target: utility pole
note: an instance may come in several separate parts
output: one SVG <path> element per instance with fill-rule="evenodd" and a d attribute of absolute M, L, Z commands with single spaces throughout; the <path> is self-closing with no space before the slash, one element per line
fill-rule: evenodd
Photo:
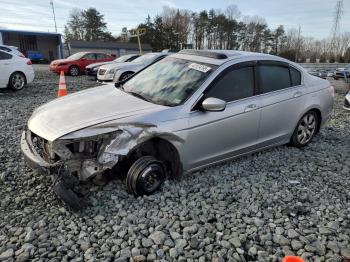
<path fill-rule="evenodd" d="M 297 44 L 296 52 L 295 61 L 297 63 L 298 63 L 300 47 L 301 37 L 301 27 L 299 23 L 298 35 Z"/>
<path fill-rule="evenodd" d="M 334 14 L 333 23 L 331 34 L 332 39 L 331 42 L 330 51 L 331 53 L 335 53 L 336 43 L 336 39 L 338 35 L 338 33 L 340 22 L 343 12 L 343 0 L 342 0 L 337 1 L 337 2 Z"/>
<path fill-rule="evenodd" d="M 54 7 L 53 0 L 51 0 L 50 3 L 50 4 L 52 8 L 53 15 L 55 27 L 55 31 L 57 34 L 57 27 L 55 13 Z"/>
<path fill-rule="evenodd" d="M 176 17 L 177 15 L 176 22 L 176 50 L 179 50 L 179 9 L 177 9 L 177 13 Z"/>

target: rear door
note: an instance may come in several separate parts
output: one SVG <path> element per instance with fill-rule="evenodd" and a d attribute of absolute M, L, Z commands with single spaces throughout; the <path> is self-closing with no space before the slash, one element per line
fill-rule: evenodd
<path fill-rule="evenodd" d="M 13 57 L 11 54 L 1 51 L 0 52 L 0 86 L 1 88 L 6 87 L 9 81 L 10 76 L 14 70 L 13 67 L 13 60 L 12 62 Z"/>
<path fill-rule="evenodd" d="M 86 69 L 84 68 L 88 65 L 96 62 L 96 54 L 94 53 L 89 53 L 83 56 L 83 58 L 85 58 L 80 61 L 81 65 L 81 67 L 84 71 Z"/>
<path fill-rule="evenodd" d="M 255 73 L 254 64 L 249 62 L 232 66 L 223 71 L 213 82 L 205 92 L 199 104 L 206 98 L 213 97 L 221 99 L 227 102 L 225 110 L 221 112 L 214 112 L 204 111 L 196 108 L 190 113 L 189 122 L 188 138 L 186 143 L 184 152 L 189 155 L 185 158 L 191 160 L 188 164 L 189 169 L 195 168 L 226 159 L 253 150 L 257 141 L 260 116 L 260 103 L 255 94 L 256 93 L 254 71 Z"/>
<path fill-rule="evenodd" d="M 305 90 L 303 85 L 300 71 L 286 63 L 275 61 L 259 61 L 258 66 L 258 76 L 259 96 L 261 100 L 262 109 L 261 114 L 261 120 L 259 132 L 259 147 L 263 147 L 284 142 L 288 142 L 300 118 L 304 108 L 305 100 Z"/>
<path fill-rule="evenodd" d="M 97 53 L 96 56 L 96 62 L 104 62 L 110 60 L 109 58 L 110 57 L 105 54 L 101 53 Z"/>

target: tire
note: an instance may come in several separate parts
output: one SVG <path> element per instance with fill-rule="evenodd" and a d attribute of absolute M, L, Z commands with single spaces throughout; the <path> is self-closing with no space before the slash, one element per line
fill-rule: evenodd
<path fill-rule="evenodd" d="M 21 90 L 25 87 L 26 83 L 26 78 L 24 74 L 20 72 L 15 72 L 10 76 L 9 81 L 9 85 L 8 83 L 9 88 L 15 91 L 17 91 Z"/>
<path fill-rule="evenodd" d="M 291 139 L 291 143 L 290 143 L 292 146 L 300 148 L 305 146 L 311 142 L 315 134 L 317 133 L 320 119 L 318 115 L 314 111 L 310 111 L 303 115 L 303 116 L 299 121 L 294 131 Z"/>
<path fill-rule="evenodd" d="M 128 189 L 129 193 L 133 193 L 135 197 L 145 195 L 149 195 L 153 193 L 160 188 L 166 177 L 165 173 L 165 169 L 163 163 L 151 156 L 143 156 L 134 162 L 131 166 L 127 174 L 126 179 L 126 185 Z"/>
<path fill-rule="evenodd" d="M 68 71 L 70 76 L 78 76 L 80 73 L 79 67 L 75 66 L 71 66 Z"/>
<path fill-rule="evenodd" d="M 134 74 L 133 72 L 128 72 L 124 73 L 120 76 L 119 81 L 124 81 L 125 80 Z"/>

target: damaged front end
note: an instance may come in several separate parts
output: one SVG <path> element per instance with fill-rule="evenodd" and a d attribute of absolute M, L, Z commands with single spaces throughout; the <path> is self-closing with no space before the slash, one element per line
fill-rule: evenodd
<path fill-rule="evenodd" d="M 121 125 L 115 126 L 106 124 L 102 124 L 73 132 L 53 141 L 49 141 L 35 134 L 29 130 L 22 133 L 21 148 L 26 160 L 30 167 L 37 170 L 42 174 L 52 175 L 54 179 L 54 191 L 65 203 L 76 209 L 80 209 L 83 202 L 80 198 L 79 182 L 87 180 L 97 175 L 101 175 L 115 167 L 121 159 L 123 159 L 136 147 L 159 133 L 153 125 L 138 124 L 130 125 Z M 163 136 L 173 136 L 170 134 L 163 133 Z"/>

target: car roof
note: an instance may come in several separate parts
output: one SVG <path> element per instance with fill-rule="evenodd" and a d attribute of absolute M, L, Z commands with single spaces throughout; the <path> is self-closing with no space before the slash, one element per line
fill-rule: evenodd
<path fill-rule="evenodd" d="M 219 65 L 223 64 L 228 61 L 245 58 L 260 60 L 272 60 L 290 63 L 293 63 L 286 59 L 276 56 L 268 54 L 252 52 L 233 50 L 199 50 L 185 49 L 172 56 L 175 57 L 191 59 L 194 59 L 200 62 L 211 64 Z"/>

